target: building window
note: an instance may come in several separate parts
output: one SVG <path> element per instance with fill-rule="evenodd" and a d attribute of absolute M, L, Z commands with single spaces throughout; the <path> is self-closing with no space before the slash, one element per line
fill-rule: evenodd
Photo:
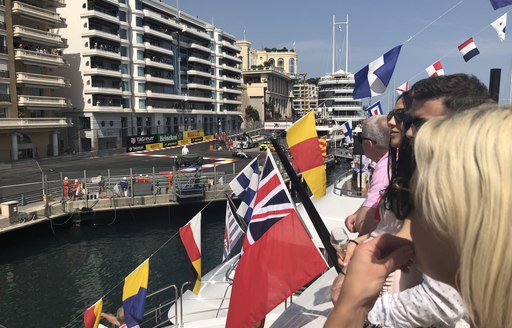
<path fill-rule="evenodd" d="M 138 83 L 138 91 L 143 93 L 143 92 L 147 91 L 145 89 L 145 83 Z"/>
<path fill-rule="evenodd" d="M 218 39 L 217 37 L 218 41 L 222 41 L 223 39 L 221 34 L 218 34 Z"/>
<path fill-rule="evenodd" d="M 289 74 L 295 74 L 295 60 L 294 58 L 290 58 L 289 61 Z"/>
<path fill-rule="evenodd" d="M 7 109 L 5 108 L 0 108 L 0 118 L 6 118 L 7 116 Z"/>
<path fill-rule="evenodd" d="M 137 33 L 136 36 L 136 43 L 142 44 L 143 42 L 143 34 Z"/>
<path fill-rule="evenodd" d="M 125 29 L 120 29 L 120 37 L 121 39 L 125 39 L 126 41 L 127 37 L 127 30 Z"/>
<path fill-rule="evenodd" d="M 129 74 L 128 64 L 121 64 L 120 66 L 120 70 L 122 74 Z"/>
<path fill-rule="evenodd" d="M 139 99 L 139 109 L 146 109 L 146 103 L 145 99 Z"/>
<path fill-rule="evenodd" d="M 126 57 L 128 56 L 128 48 L 125 46 L 121 46 L 120 49 L 121 56 Z"/>
<path fill-rule="evenodd" d="M 126 22 L 126 12 L 122 11 L 119 11 L 118 16 L 119 16 L 119 20 L 125 22 Z"/>
<path fill-rule="evenodd" d="M 137 59 L 140 60 L 144 60 L 144 51 L 140 50 L 137 50 Z"/>
<path fill-rule="evenodd" d="M 138 76 L 143 76 L 145 75 L 144 68 L 145 67 L 137 67 Z"/>
<path fill-rule="evenodd" d="M 122 81 L 121 85 L 122 87 L 122 91 L 130 91 L 129 84 L 129 82 L 127 81 Z"/>
<path fill-rule="evenodd" d="M 138 27 L 142 27 L 143 25 L 143 21 L 142 17 L 136 17 L 136 26 Z"/>
<path fill-rule="evenodd" d="M 284 67 L 284 62 L 283 58 L 279 58 L 277 62 L 277 67 L 282 68 Z"/>
<path fill-rule="evenodd" d="M 135 6 L 137 10 L 141 10 L 143 9 L 143 5 L 141 1 L 140 0 L 136 0 Z"/>

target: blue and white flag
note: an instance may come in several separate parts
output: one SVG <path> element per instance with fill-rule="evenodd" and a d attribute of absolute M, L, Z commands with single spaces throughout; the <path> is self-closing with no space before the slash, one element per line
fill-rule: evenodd
<path fill-rule="evenodd" d="M 491 3 L 494 9 L 495 10 L 512 4 L 512 0 L 490 0 Z"/>
<path fill-rule="evenodd" d="M 506 26 L 507 18 L 507 12 L 490 24 L 496 31 L 501 42 L 503 42 L 505 39 Z"/>
<path fill-rule="evenodd" d="M 378 101 L 367 108 L 367 112 L 368 116 L 369 117 L 377 115 L 383 115 L 383 112 L 382 107 L 380 101 Z"/>
<path fill-rule="evenodd" d="M 257 158 L 256 158 L 248 164 L 229 184 L 230 187 L 235 194 L 240 198 L 241 202 L 237 211 L 237 214 L 243 218 L 248 224 L 252 215 L 253 207 L 259 181 L 259 170 Z"/>
<path fill-rule="evenodd" d="M 353 136 L 351 127 L 349 121 L 345 121 L 341 126 L 341 128 L 344 134 L 347 143 L 349 143 L 353 142 Z"/>
<path fill-rule="evenodd" d="M 389 51 L 363 68 L 355 74 L 355 83 L 353 95 L 353 99 L 359 99 L 378 95 L 384 93 L 391 79 L 402 45 L 398 45 Z"/>
<path fill-rule="evenodd" d="M 234 246 L 242 236 L 243 232 L 241 228 L 235 218 L 230 206 L 229 201 L 227 201 L 226 207 L 225 224 L 224 241 L 222 261 L 223 262 L 229 258 L 230 253 Z"/>

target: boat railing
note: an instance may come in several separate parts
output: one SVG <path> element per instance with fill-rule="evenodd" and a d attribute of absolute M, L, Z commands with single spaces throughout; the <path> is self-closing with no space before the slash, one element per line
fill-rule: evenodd
<path fill-rule="evenodd" d="M 155 306 L 148 310 L 144 313 L 144 319 L 140 326 L 143 327 L 150 327 L 154 328 L 163 327 L 169 327 L 169 319 L 166 312 L 170 309 L 171 305 L 175 303 L 178 298 L 178 289 L 176 285 L 169 285 L 151 293 L 146 296 L 146 304 L 151 304 L 151 299 L 157 296 L 162 296 L 162 294 L 171 290 L 175 292 L 173 296 L 174 297 L 166 298 L 162 301 L 158 302 Z M 177 307 L 175 307 L 175 317 L 177 317 L 178 313 Z"/>
<path fill-rule="evenodd" d="M 357 183 L 354 183 L 353 176 L 355 171 L 351 169 L 341 174 L 336 180 L 333 186 L 333 193 L 339 196 L 347 196 L 352 197 L 363 198 L 367 196 L 367 191 L 363 189 L 357 187 Z"/>

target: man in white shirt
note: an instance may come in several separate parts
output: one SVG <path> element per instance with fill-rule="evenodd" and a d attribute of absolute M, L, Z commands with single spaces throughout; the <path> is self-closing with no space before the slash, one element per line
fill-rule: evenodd
<path fill-rule="evenodd" d="M 182 149 L 182 155 L 187 155 L 189 152 L 189 150 L 185 144 Z"/>

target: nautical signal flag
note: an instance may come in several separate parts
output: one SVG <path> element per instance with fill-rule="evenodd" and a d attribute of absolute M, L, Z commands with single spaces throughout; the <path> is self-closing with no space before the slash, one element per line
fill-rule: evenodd
<path fill-rule="evenodd" d="M 367 112 L 369 117 L 377 115 L 383 115 L 383 112 L 382 107 L 380 101 L 378 101 L 367 108 Z"/>
<path fill-rule="evenodd" d="M 252 215 L 252 210 L 258 184 L 259 180 L 259 168 L 257 158 L 254 158 L 229 184 L 229 185 L 233 192 L 241 201 L 237 211 L 237 214 L 241 216 L 247 224 L 248 224 Z"/>
<path fill-rule="evenodd" d="M 99 300 L 93 305 L 86 310 L 84 314 L 84 327 L 87 328 L 97 328 L 99 324 L 101 317 L 103 303 L 103 299 L 102 298 Z"/>
<path fill-rule="evenodd" d="M 293 124 L 287 131 L 286 139 L 290 151 L 293 157 L 293 164 L 302 174 L 314 197 L 319 198 L 325 195 L 326 191 L 326 173 L 316 130 L 314 111 L 309 111 L 307 114 Z"/>
<path fill-rule="evenodd" d="M 222 259 L 223 262 L 228 259 L 232 249 L 234 246 L 243 235 L 243 231 L 236 220 L 228 200 L 226 204 L 225 227 L 224 238 L 223 254 Z"/>
<path fill-rule="evenodd" d="M 401 85 L 397 88 L 395 90 L 399 95 L 403 94 L 403 93 L 408 91 L 409 89 L 409 82 L 407 81 Z"/>
<path fill-rule="evenodd" d="M 124 317 L 128 328 L 136 327 L 138 328 L 140 323 L 143 321 L 144 313 L 144 309 L 148 286 L 149 268 L 149 259 L 146 259 L 143 263 L 125 278 L 123 289 L 123 294 L 122 298 L 123 302 Z"/>
<path fill-rule="evenodd" d="M 179 229 L 179 233 L 182 241 L 184 245 L 188 256 L 192 264 L 196 277 L 196 281 L 193 288 L 193 292 L 197 295 L 199 292 L 201 285 L 201 212 L 199 212 L 184 226 Z"/>
<path fill-rule="evenodd" d="M 441 60 L 437 60 L 437 61 L 428 67 L 426 69 L 426 73 L 427 71 L 429 77 L 432 76 L 440 76 L 445 75 L 444 72 L 444 70 L 440 61 Z"/>
<path fill-rule="evenodd" d="M 459 52 L 463 55 L 463 59 L 467 62 L 472 58 L 479 54 L 480 53 L 474 42 L 473 38 L 471 37 L 460 45 L 458 47 Z"/>
<path fill-rule="evenodd" d="M 353 136 L 351 127 L 349 121 L 345 121 L 341 127 L 341 128 L 344 134 L 347 143 L 352 143 L 353 141 Z"/>
<path fill-rule="evenodd" d="M 327 138 L 328 137 L 324 136 L 320 138 L 319 139 L 319 144 L 321 151 L 321 156 L 325 158 L 327 154 Z"/>
<path fill-rule="evenodd" d="M 507 17 L 507 13 L 505 13 L 493 22 L 490 24 L 496 31 L 501 42 L 503 42 L 505 40 L 505 36 Z"/>
<path fill-rule="evenodd" d="M 296 291 L 316 277 L 328 268 L 323 257 L 312 241 L 297 213 L 270 151 L 267 150 L 267 154 L 258 188 L 254 210 L 244 244 L 244 252 L 239 261 L 236 270 L 233 283 L 226 324 L 226 328 L 249 328 L 262 321 L 268 313 Z"/>
<path fill-rule="evenodd" d="M 355 74 L 355 84 L 353 94 L 353 99 L 359 99 L 378 95 L 384 93 L 390 81 L 394 71 L 402 45 L 399 45 L 390 50 L 383 55 L 364 67 Z"/>
<path fill-rule="evenodd" d="M 498 9 L 512 4 L 512 0 L 490 0 L 491 3 L 494 9 L 496 10 Z"/>

